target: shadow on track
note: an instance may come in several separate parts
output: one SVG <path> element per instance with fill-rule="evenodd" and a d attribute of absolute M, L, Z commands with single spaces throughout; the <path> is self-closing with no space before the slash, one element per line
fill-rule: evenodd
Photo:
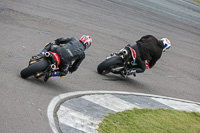
<path fill-rule="evenodd" d="M 125 78 L 120 75 L 110 74 L 106 74 L 108 75 L 101 75 L 102 78 L 100 78 L 104 81 L 113 82 L 118 82 L 119 84 L 131 87 L 135 89 L 143 89 L 150 88 L 144 84 L 145 83 L 138 81 L 140 80 L 136 80 L 137 77 L 130 78 L 133 76 L 130 76 L 126 78 Z"/>
<path fill-rule="evenodd" d="M 55 90 L 60 92 L 58 93 L 66 93 L 69 87 L 65 86 L 62 86 L 58 83 L 60 82 L 56 82 L 52 79 L 47 82 L 44 82 L 42 78 L 41 79 L 33 78 L 35 77 L 30 77 L 26 79 L 21 78 L 21 77 L 19 74 L 18 77 L 27 82 L 28 83 L 29 83 L 35 86 L 35 87 L 39 86 L 44 88 L 48 90 Z"/>

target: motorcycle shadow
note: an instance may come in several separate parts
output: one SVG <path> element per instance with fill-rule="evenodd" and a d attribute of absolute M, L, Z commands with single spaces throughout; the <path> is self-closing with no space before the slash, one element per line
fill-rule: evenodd
<path fill-rule="evenodd" d="M 131 79 L 132 76 L 126 77 L 126 78 L 121 76 L 121 75 L 112 74 L 109 74 L 105 75 L 101 75 L 107 78 L 102 78 L 102 80 L 111 81 L 120 81 L 131 82 L 135 82 L 136 80 L 135 81 L 132 77 Z"/>
<path fill-rule="evenodd" d="M 43 82 L 45 81 L 41 78 L 42 79 L 33 78 L 35 77 L 30 77 L 26 79 L 23 79 L 30 83 L 35 85 L 36 86 L 40 86 L 41 88 L 41 86 L 47 89 L 56 90 L 60 89 L 58 90 L 66 92 L 67 88 L 66 86 L 62 86 L 59 84 L 59 80 L 58 82 L 53 79 L 49 79 L 47 82 Z"/>
<path fill-rule="evenodd" d="M 101 78 L 102 80 L 107 81 L 116 82 L 114 81 L 120 82 L 120 84 L 127 86 L 132 86 L 130 87 L 139 88 L 137 87 L 142 88 L 147 88 L 144 84 L 144 83 L 139 81 L 135 79 L 133 79 L 137 77 L 130 76 L 125 78 L 120 75 L 112 74 L 109 74 L 105 75 L 100 75 L 104 77 L 105 78 Z"/>
<path fill-rule="evenodd" d="M 119 75 L 109 74 L 107 75 L 102 75 L 106 78 L 102 78 L 102 80 L 111 81 L 126 81 L 131 79 L 129 77 L 125 78 Z"/>

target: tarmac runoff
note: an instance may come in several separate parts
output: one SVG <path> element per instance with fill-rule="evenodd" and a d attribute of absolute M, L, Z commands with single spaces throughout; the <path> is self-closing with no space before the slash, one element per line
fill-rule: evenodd
<path fill-rule="evenodd" d="M 72 92 L 63 94 L 53 98 L 48 107 L 47 114 L 49 121 L 50 126 L 54 133 L 98 133 L 97 129 L 99 123 L 103 120 L 104 116 L 109 115 L 109 113 L 114 113 L 119 112 L 130 109 L 137 108 L 149 108 L 153 109 L 158 108 L 171 109 L 184 111 L 191 112 L 200 112 L 200 103 L 186 100 L 169 97 L 140 93 L 127 92 L 117 91 L 80 91 L 76 92 Z"/>

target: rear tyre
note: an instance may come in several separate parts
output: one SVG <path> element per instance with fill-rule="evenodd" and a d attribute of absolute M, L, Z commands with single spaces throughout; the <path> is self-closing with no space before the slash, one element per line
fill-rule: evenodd
<path fill-rule="evenodd" d="M 49 65 L 49 64 L 48 60 L 42 60 L 40 61 L 35 63 L 27 67 L 20 72 L 21 77 L 23 78 L 27 78 L 40 72 L 44 71 Z"/>
<path fill-rule="evenodd" d="M 103 74 L 104 75 L 110 72 L 110 70 L 109 70 L 111 67 L 118 66 L 122 64 L 123 64 L 123 59 L 121 57 L 117 56 L 114 56 L 110 58 L 105 60 L 98 65 L 97 70 L 99 74 Z"/>

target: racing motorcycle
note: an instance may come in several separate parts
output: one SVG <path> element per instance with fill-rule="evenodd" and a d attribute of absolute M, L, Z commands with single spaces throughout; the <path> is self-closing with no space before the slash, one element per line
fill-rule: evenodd
<path fill-rule="evenodd" d="M 50 51 L 46 52 L 42 52 L 41 56 L 34 56 L 30 59 L 28 67 L 24 68 L 20 73 L 21 77 L 23 78 L 27 78 L 31 76 L 34 76 L 35 78 L 39 78 L 43 76 L 45 76 L 51 72 L 55 72 L 59 69 L 60 59 L 57 53 L 52 52 Z"/>
<path fill-rule="evenodd" d="M 136 76 L 136 70 L 132 69 L 135 67 L 137 67 L 137 63 L 135 63 L 136 54 L 135 50 L 128 46 L 122 49 L 118 52 L 113 53 L 102 62 L 98 65 L 97 69 L 98 73 L 104 75 L 110 73 L 110 72 L 116 74 L 121 74 L 121 76 L 125 77 L 125 78 L 130 75 Z"/>

